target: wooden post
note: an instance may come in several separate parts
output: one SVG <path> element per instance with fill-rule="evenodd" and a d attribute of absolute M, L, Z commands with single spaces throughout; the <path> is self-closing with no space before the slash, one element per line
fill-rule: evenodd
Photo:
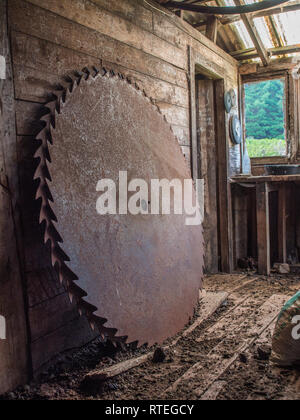
<path fill-rule="evenodd" d="M 206 37 L 215 43 L 216 43 L 217 39 L 218 31 L 218 20 L 216 16 L 210 16 L 208 19 L 206 29 Z"/>
<path fill-rule="evenodd" d="M 0 342 L 0 394 L 9 391 L 26 382 L 29 378 L 30 366 L 27 319 L 24 302 L 24 286 L 22 281 L 21 268 L 20 249 L 17 245 L 17 237 L 19 237 L 20 227 L 17 209 L 18 205 L 18 185 L 15 118 L 13 76 L 12 71 L 7 25 L 7 0 L 0 0 L 0 56 L 4 57 L 5 65 L 1 75 L 0 84 L 0 207 L 0 309 L 1 325 L 5 327 L 5 332 L 2 327 Z"/>
<path fill-rule="evenodd" d="M 286 192 L 286 188 L 285 184 L 281 184 L 278 193 L 278 250 L 279 262 L 286 263 L 287 261 L 287 245 L 286 236 L 287 230 L 286 225 L 287 221 Z"/>
<path fill-rule="evenodd" d="M 218 191 L 219 231 L 220 241 L 221 263 L 221 271 L 229 273 L 233 272 L 233 223 L 232 210 L 231 187 L 228 179 L 229 177 L 228 163 L 229 155 L 229 147 L 226 135 L 226 119 L 224 107 L 224 95 L 225 91 L 224 80 L 220 79 L 215 82 L 216 129 L 218 173 Z"/>
<path fill-rule="evenodd" d="M 269 194 L 268 183 L 262 182 L 264 183 L 258 183 L 256 188 L 257 206 L 257 229 L 258 251 L 258 273 L 264 275 L 270 275 L 271 266 L 270 257 L 270 229 L 269 206 Z"/>
<path fill-rule="evenodd" d="M 197 131 L 196 96 L 196 89 L 195 66 L 195 61 L 193 48 L 189 46 L 189 79 L 190 87 L 189 85 L 190 97 L 190 124 L 191 140 L 191 144 L 192 176 L 195 181 L 199 176 L 199 167 L 198 144 Z"/>

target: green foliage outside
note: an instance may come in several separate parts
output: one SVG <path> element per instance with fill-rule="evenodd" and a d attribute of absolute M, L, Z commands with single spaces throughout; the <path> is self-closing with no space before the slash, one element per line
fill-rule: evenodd
<path fill-rule="evenodd" d="M 245 103 L 247 148 L 250 157 L 286 156 L 285 128 L 284 101 L 284 89 L 285 85 L 284 80 L 278 79 L 247 84 L 245 86 Z"/>
<path fill-rule="evenodd" d="M 251 158 L 256 157 L 263 157 L 282 156 L 286 156 L 286 144 L 285 140 L 275 139 L 248 139 L 246 141 L 248 153 Z"/>

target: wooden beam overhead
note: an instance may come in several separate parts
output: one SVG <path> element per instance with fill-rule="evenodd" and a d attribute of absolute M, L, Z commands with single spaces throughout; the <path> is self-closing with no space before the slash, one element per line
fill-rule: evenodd
<path fill-rule="evenodd" d="M 276 56 L 295 53 L 300 53 L 300 44 L 295 44 L 295 45 L 280 47 L 269 49 L 267 50 L 269 55 L 272 56 Z M 255 48 L 251 48 L 249 49 L 241 50 L 230 53 L 231 56 L 238 60 L 248 60 L 259 57 L 259 56 Z"/>
<path fill-rule="evenodd" d="M 208 38 L 216 44 L 218 32 L 218 24 L 219 24 L 218 20 L 216 16 L 210 16 L 207 23 L 206 30 L 206 37 Z"/>
<path fill-rule="evenodd" d="M 298 1 L 293 2 L 292 3 L 285 6 L 277 7 L 267 10 L 254 13 L 250 15 L 253 18 L 266 17 L 289 12 L 300 10 L 300 1 L 296 0 Z M 220 16 L 219 21 L 222 25 L 226 25 L 241 21 L 242 20 L 241 15 L 235 15 L 231 17 L 221 17 Z M 206 20 L 201 20 L 200 22 L 194 25 L 194 27 L 202 29 L 206 26 Z"/>
<path fill-rule="evenodd" d="M 250 37 L 251 37 L 252 41 L 263 64 L 263 65 L 267 66 L 269 64 L 270 60 L 267 49 L 265 47 L 255 26 L 252 18 L 245 14 L 244 13 L 241 17 L 244 24 L 245 25 Z M 233 0 L 236 5 L 236 6 L 240 6 L 244 4 L 239 0 Z"/>
<path fill-rule="evenodd" d="M 252 18 L 266 17 L 284 13 L 300 10 L 300 0 L 299 2 L 298 0 L 294 2 L 285 6 L 278 7 L 271 9 L 263 11 L 258 12 L 251 14 Z M 230 24 L 241 20 L 241 15 L 236 15 L 236 16 L 225 18 L 220 19 L 220 22 L 224 25 Z"/>

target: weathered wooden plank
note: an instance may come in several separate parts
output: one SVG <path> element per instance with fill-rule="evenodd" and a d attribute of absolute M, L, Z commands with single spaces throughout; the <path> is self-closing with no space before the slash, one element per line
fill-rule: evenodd
<path fill-rule="evenodd" d="M 233 270 L 233 241 L 232 234 L 233 230 L 232 215 L 231 187 L 228 181 L 228 174 L 229 144 L 228 144 L 226 119 L 224 107 L 224 95 L 225 91 L 224 80 L 219 80 L 215 82 L 216 123 L 217 147 L 218 177 L 219 201 L 219 220 L 220 238 L 221 260 L 221 271 L 231 273 Z"/>
<path fill-rule="evenodd" d="M 214 53 L 212 51 L 207 57 L 203 52 L 195 41 L 192 42 L 194 53 L 194 60 L 196 67 L 196 73 L 204 75 L 214 79 L 227 79 L 233 86 L 237 85 L 237 67 L 233 67 L 225 63 L 223 59 L 218 56 L 215 57 Z"/>
<path fill-rule="evenodd" d="M 209 353 L 205 361 L 196 363 L 191 367 L 168 388 L 164 394 L 173 393 L 184 383 L 192 378 L 198 378 L 199 386 L 194 391 L 195 396 L 199 398 L 215 383 L 238 358 L 240 354 L 249 348 L 265 331 L 274 321 L 278 315 L 287 297 L 283 295 L 274 295 L 264 303 L 257 311 L 247 312 L 241 318 L 237 313 L 237 324 L 229 324 L 227 330 L 225 338 Z M 228 359 L 224 359 L 223 353 L 230 350 L 232 357 Z M 237 336 L 240 338 L 238 342 L 233 338 Z"/>
<path fill-rule="evenodd" d="M 147 32 L 123 19 L 105 10 L 98 7 L 93 3 L 83 0 L 53 0 L 50 2 L 47 0 L 27 0 L 29 2 L 82 25 L 95 30 L 107 36 L 113 37 L 115 39 L 166 61 L 180 68 L 187 69 L 187 58 L 185 52 L 156 36 L 151 33 Z"/>
<path fill-rule="evenodd" d="M 15 97 L 24 101 L 44 103 L 48 101 L 51 93 L 59 83 L 64 81 L 62 76 L 47 72 L 46 63 L 46 59 L 43 67 L 32 68 L 15 64 Z M 142 74 L 111 63 L 103 62 L 104 66 L 121 72 L 127 77 L 136 82 L 141 89 L 145 90 L 148 96 L 153 98 L 157 102 L 163 102 L 167 104 L 175 105 L 184 107 L 188 107 L 188 91 L 183 88 Z M 63 74 L 72 74 L 74 69 L 69 72 L 63 72 Z M 183 132 L 180 136 L 183 137 Z"/>
<path fill-rule="evenodd" d="M 224 381 L 216 381 L 218 382 L 214 382 L 210 388 L 201 396 L 200 400 L 205 401 L 211 401 L 216 400 L 221 391 L 226 387 L 227 383 Z"/>
<path fill-rule="evenodd" d="M 35 136 L 39 133 L 43 126 L 39 121 L 39 119 L 41 116 L 41 111 L 42 105 L 38 103 L 27 102 L 23 101 L 16 101 L 16 127 L 18 136 L 26 136 L 30 135 Z"/>
<path fill-rule="evenodd" d="M 179 125 L 185 127 L 189 127 L 189 110 L 186 108 L 158 102 L 157 104 L 164 115 L 166 116 L 167 120 L 170 124 Z"/>
<path fill-rule="evenodd" d="M 89 326 L 87 319 L 84 316 L 70 322 L 33 342 L 32 345 L 33 370 L 35 375 L 38 375 L 44 367 L 60 353 L 73 349 L 79 348 L 96 338 L 96 336 Z"/>
<path fill-rule="evenodd" d="M 187 88 L 187 80 L 186 73 L 165 61 L 113 39 L 113 33 L 108 36 L 59 16 L 20 0 L 11 0 L 9 10 L 9 16 L 10 26 L 16 30 L 79 52 L 114 63 L 119 64 L 129 69 L 133 70 L 164 80 L 182 87 Z"/>
<path fill-rule="evenodd" d="M 257 229 L 258 251 L 258 270 L 259 274 L 268 275 L 270 274 L 271 267 L 270 256 L 270 230 L 269 207 L 269 198 L 268 183 L 261 183 L 256 185 L 257 216 Z"/>
<path fill-rule="evenodd" d="M 186 48 L 188 40 L 188 36 L 184 33 L 181 27 L 177 26 L 177 18 L 167 17 L 163 14 L 161 14 L 154 10 L 153 17 L 153 31 L 156 35 L 181 48 Z"/>
<path fill-rule="evenodd" d="M 0 315 L 4 317 L 6 325 L 6 339 L 0 339 L 0 394 L 9 391 L 26 382 L 29 376 L 27 334 L 23 296 L 20 273 L 20 266 L 17 255 L 16 240 L 14 232 L 13 219 L 11 205 L 11 200 L 7 190 L 0 186 L 0 287 Z M 0 1 L 0 12 L 2 10 Z"/>
<path fill-rule="evenodd" d="M 149 360 L 153 356 L 153 352 L 151 352 L 136 358 L 127 360 L 124 361 L 107 368 L 93 370 L 86 375 L 82 383 L 84 385 L 89 385 L 93 383 L 100 383 L 116 377 L 143 364 Z"/>
<path fill-rule="evenodd" d="M 100 66 L 101 62 L 100 60 L 92 56 L 59 46 L 38 38 L 29 36 L 18 32 L 12 31 L 11 35 L 13 59 L 14 64 L 24 67 L 41 69 L 45 69 L 49 73 L 59 75 L 64 75 L 83 68 L 87 66 Z"/>
<path fill-rule="evenodd" d="M 218 61 L 220 58 L 225 61 L 224 65 L 225 67 L 227 62 L 234 69 L 236 68 L 237 62 L 227 53 L 221 48 L 217 46 L 200 32 L 196 29 L 191 26 L 188 22 L 173 15 L 167 16 L 165 14 L 165 18 L 169 20 L 170 25 L 175 24 L 185 32 L 189 39 L 189 44 L 194 48 L 204 51 L 204 55 L 208 58 L 210 53 L 212 53 L 212 61 Z M 161 10 L 165 13 L 165 8 Z M 191 42 L 192 39 L 193 45 Z"/>
<path fill-rule="evenodd" d="M 49 334 L 55 330 L 62 327 L 70 322 L 78 319 L 78 313 L 74 304 L 71 304 L 67 293 L 64 293 L 37 305 L 29 309 L 29 317 L 31 329 L 31 338 L 33 342 Z M 64 317 L 61 316 L 61 309 L 64 308 Z"/>
<path fill-rule="evenodd" d="M 27 67 L 20 65 L 15 64 L 14 67 L 15 96 L 15 98 L 25 101 L 29 101 L 41 103 L 44 103 L 50 100 L 51 94 L 54 88 L 58 83 L 63 82 L 63 77 L 55 74 L 48 73 L 44 70 L 38 70 Z"/>
<path fill-rule="evenodd" d="M 217 273 L 219 269 L 218 262 L 218 232 L 216 228 L 218 223 L 217 202 L 217 164 L 216 157 L 217 147 L 216 143 L 215 122 L 214 87 L 214 81 L 205 79 L 207 80 L 197 80 L 197 128 L 199 149 L 198 154 L 200 178 L 204 179 L 204 197 L 205 201 L 204 206 L 205 216 L 203 224 L 205 244 L 205 255 L 204 259 L 206 272 L 213 273 Z"/>
<path fill-rule="evenodd" d="M 133 70 L 130 70 L 123 66 L 101 60 L 104 67 L 111 68 L 115 71 L 119 71 L 121 73 L 125 76 L 134 81 L 141 89 L 145 90 L 146 94 L 154 99 L 156 103 L 163 103 L 175 105 L 183 107 L 188 109 L 189 101 L 189 97 L 188 86 L 186 83 L 186 88 L 155 78 Z"/>
<path fill-rule="evenodd" d="M 223 303 L 228 299 L 229 293 L 225 292 L 221 292 L 219 293 L 207 293 L 205 297 L 201 300 L 201 316 L 198 317 L 194 323 L 183 332 L 182 336 L 185 337 L 192 333 L 195 329 L 199 327 L 204 321 L 210 318 Z"/>
<path fill-rule="evenodd" d="M 15 234 L 20 234 L 19 215 L 16 209 L 19 197 L 18 190 L 18 183 L 15 122 L 13 92 L 13 81 L 9 42 L 7 31 L 7 0 L 0 0 L 0 55 L 5 56 L 6 68 L 6 78 L 0 80 L 0 97 L 1 101 L 0 114 L 0 145 L 3 162 L 1 166 L 5 177 L 7 177 L 9 190 L 0 185 L 0 308 L 0 315 L 6 319 L 6 339 L 0 341 L 0 394 L 9 390 L 25 382 L 30 374 L 29 357 L 26 318 L 21 269 L 21 262 L 19 257 L 21 249 L 17 247 L 18 242 Z"/>
<path fill-rule="evenodd" d="M 216 16 L 210 16 L 208 19 L 206 29 L 206 37 L 215 43 L 216 43 L 218 31 L 218 26 L 219 22 Z"/>
<path fill-rule="evenodd" d="M 278 252 L 279 262 L 286 263 L 287 261 L 287 205 L 286 185 L 281 183 L 278 193 Z"/>
<path fill-rule="evenodd" d="M 90 0 L 91 2 L 100 7 L 127 20 L 140 27 L 147 31 L 152 32 L 153 28 L 153 18 L 151 10 L 146 8 L 140 3 L 134 0 Z"/>
<path fill-rule="evenodd" d="M 172 128 L 174 133 L 177 138 L 180 145 L 182 146 L 186 146 L 190 147 L 190 137 L 189 128 L 185 127 L 179 126 L 172 124 Z"/>
<path fill-rule="evenodd" d="M 196 97 L 196 80 L 195 71 L 196 73 L 195 64 L 195 57 L 194 50 L 190 45 L 188 48 L 189 74 L 189 80 L 190 104 L 189 102 L 190 108 L 189 107 L 190 115 L 190 128 L 191 148 L 192 170 L 192 176 L 194 180 L 199 179 L 200 172 L 199 171 L 199 154 L 198 143 L 197 132 Z"/>

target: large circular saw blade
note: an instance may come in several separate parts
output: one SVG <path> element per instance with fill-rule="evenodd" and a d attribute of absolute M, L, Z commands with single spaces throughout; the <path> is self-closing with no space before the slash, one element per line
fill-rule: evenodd
<path fill-rule="evenodd" d="M 36 154 L 40 161 L 35 177 L 40 179 L 37 196 L 42 201 L 40 221 L 46 223 L 45 240 L 51 242 L 53 264 L 59 272 L 60 278 L 67 286 L 72 297 L 77 301 L 80 311 L 85 313 L 93 326 L 98 326 L 102 336 L 113 338 L 126 336 L 130 342 L 137 341 L 141 344 L 159 343 L 178 332 L 188 321 L 198 300 L 202 277 L 203 253 L 202 226 L 186 226 L 186 215 L 99 215 L 96 210 L 96 203 L 100 193 L 96 191 L 98 181 L 105 178 L 114 180 L 118 189 L 119 171 L 127 171 L 129 182 L 136 178 L 145 180 L 150 187 L 151 179 L 191 179 L 188 168 L 175 136 L 158 109 L 146 95 L 120 75 L 116 76 L 104 71 L 74 83 L 71 89 L 61 91 L 56 100 L 47 105 L 51 113 L 42 119 L 47 124 L 38 137 L 42 143 Z M 151 197 L 147 206 L 151 207 Z"/>

